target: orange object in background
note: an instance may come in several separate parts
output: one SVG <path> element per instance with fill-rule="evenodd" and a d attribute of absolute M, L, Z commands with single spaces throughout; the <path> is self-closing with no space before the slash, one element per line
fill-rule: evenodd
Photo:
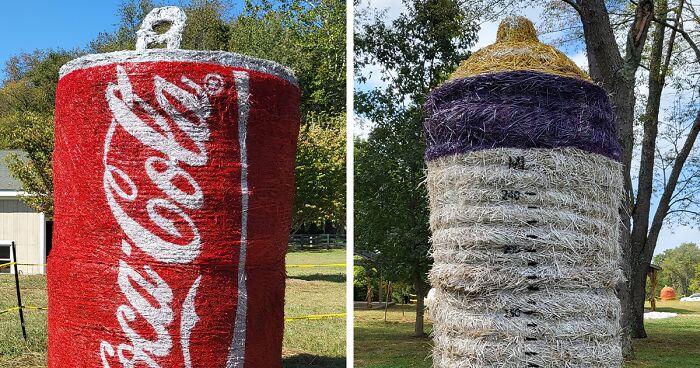
<path fill-rule="evenodd" d="M 676 293 L 674 289 L 672 287 L 666 286 L 661 290 L 660 295 L 660 299 L 663 300 L 675 300 L 676 298 Z"/>

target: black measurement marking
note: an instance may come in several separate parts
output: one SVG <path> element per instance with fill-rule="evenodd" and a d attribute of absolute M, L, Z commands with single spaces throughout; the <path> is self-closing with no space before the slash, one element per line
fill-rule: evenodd
<path fill-rule="evenodd" d="M 526 208 L 531 209 L 539 209 L 539 207 L 535 206 L 529 206 Z"/>
<path fill-rule="evenodd" d="M 539 291 L 540 289 L 539 287 L 534 285 L 531 285 L 526 288 L 530 291 Z"/>
<path fill-rule="evenodd" d="M 514 309 L 506 309 L 505 312 L 505 317 L 507 318 L 520 317 L 521 313 L 521 310 L 517 308 L 512 308 Z"/>
<path fill-rule="evenodd" d="M 526 222 L 528 223 L 526 224 L 533 225 L 534 225 L 538 223 L 538 220 L 530 220 Z"/>
<path fill-rule="evenodd" d="M 526 352 L 523 354 L 530 356 L 534 356 L 539 354 L 535 352 L 534 352 Z M 534 363 L 529 363 L 532 364 Z"/>
<path fill-rule="evenodd" d="M 535 196 L 537 194 L 534 192 L 526 192 L 523 194 L 531 196 Z"/>
<path fill-rule="evenodd" d="M 536 311 L 532 310 L 526 310 L 521 313 L 528 315 L 532 315 L 536 313 Z"/>
<path fill-rule="evenodd" d="M 514 169 L 525 170 L 525 160 L 524 156 L 519 156 L 515 157 L 509 156 L 509 169 Z"/>
<path fill-rule="evenodd" d="M 537 338 L 530 337 L 526 337 L 525 340 L 528 341 L 537 341 Z"/>
<path fill-rule="evenodd" d="M 505 254 L 514 254 L 519 253 L 523 250 L 522 249 L 515 245 L 506 245 L 504 251 Z"/>
<path fill-rule="evenodd" d="M 541 366 L 537 364 L 533 363 L 528 363 L 528 368 L 540 368 Z"/>
<path fill-rule="evenodd" d="M 502 200 L 506 200 L 510 199 L 519 200 L 521 196 L 520 192 L 516 190 L 501 190 L 502 194 Z"/>
<path fill-rule="evenodd" d="M 530 327 L 537 327 L 537 324 L 535 323 L 527 323 L 527 326 Z"/>
<path fill-rule="evenodd" d="M 528 266 L 533 267 L 538 265 L 538 262 L 534 261 L 528 261 L 527 264 Z"/>
<path fill-rule="evenodd" d="M 527 238 L 534 239 L 538 239 L 539 237 L 535 235 L 526 235 Z"/>

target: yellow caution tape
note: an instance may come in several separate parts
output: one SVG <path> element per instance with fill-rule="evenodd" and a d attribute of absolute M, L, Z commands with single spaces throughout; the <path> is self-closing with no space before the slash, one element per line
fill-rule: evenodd
<path fill-rule="evenodd" d="M 20 307 L 12 307 L 14 308 L 9 308 L 4 310 L 0 310 L 0 314 L 4 314 L 10 312 L 15 311 L 20 309 Z"/>
<path fill-rule="evenodd" d="M 312 315 L 305 316 L 291 317 L 285 317 L 286 322 L 287 321 L 296 320 L 315 320 L 334 317 L 342 317 L 346 316 L 346 313 L 339 313 L 338 314 L 334 314 Z"/>
<path fill-rule="evenodd" d="M 40 310 L 48 310 L 48 308 L 46 307 L 29 306 L 24 305 L 26 306 L 23 306 L 23 309 L 27 309 Z"/>
<path fill-rule="evenodd" d="M 0 264 L 0 268 L 8 267 L 13 265 L 24 266 L 47 266 L 47 264 L 42 264 L 24 263 L 9 262 L 7 263 Z"/>
<path fill-rule="evenodd" d="M 307 268 L 326 267 L 344 267 L 347 265 L 343 263 L 338 263 L 340 264 L 318 264 L 298 265 L 286 265 L 287 268 Z"/>
<path fill-rule="evenodd" d="M 22 307 L 14 307 L 3 310 L 0 310 L 0 314 L 4 314 L 9 312 L 16 311 L 22 309 L 42 310 L 46 310 L 49 309 L 45 307 L 29 306 L 26 305 Z"/>

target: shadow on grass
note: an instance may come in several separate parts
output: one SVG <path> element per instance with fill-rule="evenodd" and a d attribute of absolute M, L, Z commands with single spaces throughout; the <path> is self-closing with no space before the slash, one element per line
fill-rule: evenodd
<path fill-rule="evenodd" d="M 346 358 L 342 357 L 329 357 L 307 354 L 299 354 L 294 356 L 283 358 L 283 368 L 346 368 Z"/>
<path fill-rule="evenodd" d="M 659 312 L 668 312 L 682 314 L 694 314 L 698 312 L 692 310 L 686 309 L 677 308 L 669 307 L 659 307 L 657 306 L 656 310 Z"/>
<path fill-rule="evenodd" d="M 345 249 L 345 247 L 327 248 L 319 248 L 321 247 L 314 248 L 310 248 L 312 247 L 304 248 L 290 247 L 287 249 L 287 253 L 327 253 L 334 250 Z"/>
<path fill-rule="evenodd" d="M 342 274 L 316 274 L 306 275 L 301 275 L 287 276 L 287 278 L 308 281 L 323 281 L 339 283 L 346 283 L 346 276 Z"/>

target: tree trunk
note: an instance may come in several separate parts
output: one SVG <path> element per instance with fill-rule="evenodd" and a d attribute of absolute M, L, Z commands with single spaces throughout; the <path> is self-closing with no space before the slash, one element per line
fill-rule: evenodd
<path fill-rule="evenodd" d="M 424 326 L 424 314 L 425 310 L 424 301 L 426 284 L 423 279 L 422 276 L 418 270 L 418 266 L 414 272 L 414 285 L 416 293 L 416 317 L 415 324 L 414 337 L 425 337 Z"/>
<path fill-rule="evenodd" d="M 644 326 L 644 307 L 646 300 L 646 294 L 645 289 L 647 276 L 646 276 L 650 261 L 648 263 L 643 257 L 639 257 L 638 268 L 644 268 L 644 272 L 642 272 L 638 269 L 632 273 L 631 287 L 632 305 L 630 306 L 631 310 L 629 322 L 630 335 L 634 338 L 646 338 L 647 336 Z"/>
<path fill-rule="evenodd" d="M 631 214 L 634 201 L 631 174 L 631 165 L 633 149 L 633 136 L 635 98 L 634 93 L 635 75 L 640 63 L 642 51 L 646 40 L 649 26 L 653 18 L 653 0 L 640 0 L 635 10 L 635 15 L 627 36 L 624 58 L 619 49 L 604 0 L 576 0 L 573 6 L 579 14 L 582 22 L 591 77 L 609 93 L 618 124 L 618 136 L 621 147 L 621 161 L 623 169 L 625 191 L 620 210 L 622 258 L 621 266 L 627 281 L 618 285 L 617 290 L 622 307 L 621 324 L 622 331 L 621 344 L 624 356 L 631 359 L 634 355 L 631 340 L 631 328 L 635 323 L 635 305 L 636 299 L 633 293 L 634 274 L 638 272 L 634 263 L 637 253 L 633 246 L 630 231 L 632 227 Z"/>

